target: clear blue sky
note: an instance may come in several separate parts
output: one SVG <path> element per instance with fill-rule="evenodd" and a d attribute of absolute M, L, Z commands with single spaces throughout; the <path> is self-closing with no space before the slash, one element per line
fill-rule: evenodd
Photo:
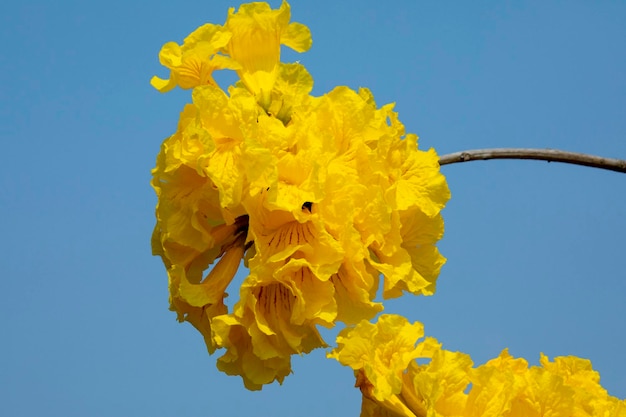
<path fill-rule="evenodd" d="M 149 255 L 156 199 L 148 181 L 161 141 L 175 130 L 178 114 L 189 97 L 188 91 L 161 95 L 148 84 L 152 74 L 167 75 L 158 62 L 158 51 L 165 41 L 179 41 L 204 22 L 223 23 L 232 1 L 6 1 L 0 8 L 0 76 L 0 137 L 3 145 L 0 172 L 0 248 L 4 263 L 0 309 L 0 414 L 8 416 L 358 416 L 361 399 L 350 370 L 324 358 L 323 350 L 294 361 L 294 372 L 282 386 L 272 385 L 259 392 L 245 392 L 239 378 L 219 374 L 198 333 L 189 324 L 178 324 L 168 308 L 166 272 L 159 259 Z M 480 147 L 536 147 L 564 149 L 626 159 L 626 1 L 397 1 L 292 1 L 293 19 L 311 27 L 314 44 L 304 55 L 285 54 L 285 59 L 299 59 L 313 75 L 318 96 L 338 85 L 370 87 L 380 105 L 393 101 L 408 131 L 419 134 L 422 148 L 435 147 L 440 154 Z M 610 395 L 626 398 L 626 175 L 580 167 L 529 161 L 487 161 L 442 167 L 453 194 L 444 214 L 447 232 L 439 247 L 447 258 L 435 297 L 406 297 L 387 304 L 386 312 L 402 314 L 425 323 L 427 334 L 438 338 L 447 349 L 465 351 L 481 364 L 508 346 L 512 354 L 537 363 L 541 351 L 552 357 L 571 354 L 591 359 Z"/>

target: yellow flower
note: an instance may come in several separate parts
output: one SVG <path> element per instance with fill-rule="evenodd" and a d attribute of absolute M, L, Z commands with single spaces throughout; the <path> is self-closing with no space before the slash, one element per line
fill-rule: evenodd
<path fill-rule="evenodd" d="M 282 43 L 298 52 L 303 52 L 309 49 L 312 43 L 310 31 L 307 27 L 299 23 L 289 23 L 290 17 L 290 6 L 285 0 L 279 10 L 272 10 L 268 4 L 260 2 L 241 5 L 236 14 L 233 7 L 229 11 L 225 26 L 231 36 L 226 48 L 227 53 L 241 66 L 238 72 L 241 79 L 245 84 L 258 98 L 263 107 L 268 109 L 270 94 L 277 77 L 280 58 L 280 47 Z"/>
<path fill-rule="evenodd" d="M 239 213 L 246 180 L 246 162 L 250 159 L 256 159 L 256 167 L 262 172 L 261 164 L 265 163 L 266 167 L 270 167 L 269 152 L 251 154 L 245 151 L 249 137 L 254 138 L 257 127 L 257 107 L 253 97 L 241 89 L 237 90 L 229 97 L 216 86 L 204 86 L 194 89 L 192 95 L 193 101 L 198 111 L 199 117 L 203 128 L 211 138 L 214 146 L 206 151 L 199 159 L 199 167 L 204 175 L 211 179 L 217 188 L 221 207 Z"/>
<path fill-rule="evenodd" d="M 598 372 L 593 370 L 591 362 L 589 360 L 571 356 L 554 358 L 554 362 L 550 362 L 545 355 L 541 354 L 540 360 L 541 366 L 549 372 L 562 378 L 564 385 L 570 387 L 574 392 L 575 414 L 582 415 L 605 416 L 619 416 L 626 417 L 626 400 L 621 401 L 614 397 L 609 396 L 607 392 L 600 384 L 600 376 Z"/>
<path fill-rule="evenodd" d="M 169 91 L 178 85 L 185 90 L 202 85 L 215 85 L 212 73 L 218 69 L 237 69 L 238 65 L 229 58 L 218 53 L 228 44 L 231 35 L 219 25 L 205 24 L 194 31 L 185 39 L 182 46 L 174 42 L 165 43 L 159 54 L 159 58 L 162 65 L 170 69 L 170 77 L 166 80 L 154 76 L 151 81 L 152 85 L 161 92 Z"/>
<path fill-rule="evenodd" d="M 212 234 L 214 227 L 224 223 L 222 212 L 214 200 L 217 196 L 217 192 L 213 187 L 210 180 L 197 174 L 197 172 L 184 164 L 174 170 L 167 172 L 161 168 L 159 162 L 154 172 L 153 185 L 159 197 L 156 211 L 157 221 L 153 243 L 153 249 L 168 260 L 170 264 L 188 265 L 193 258 L 215 246 L 216 242 Z M 166 155 L 162 151 L 158 161 L 163 161 Z M 214 219 L 212 224 L 206 221 L 207 218 Z"/>
<path fill-rule="evenodd" d="M 290 122 L 292 113 L 310 104 L 311 98 L 309 94 L 313 87 L 313 79 L 303 66 L 298 63 L 288 64 L 280 63 L 278 75 L 271 94 L 271 100 L 267 112 L 283 122 L 286 125 Z"/>
<path fill-rule="evenodd" d="M 214 322 L 214 338 L 218 346 L 226 348 L 226 352 L 218 361 L 218 367 L 230 374 L 240 375 L 248 389 L 261 389 L 262 385 L 275 381 L 282 383 L 284 377 L 290 373 L 290 355 L 308 353 L 313 349 L 326 346 L 314 325 L 332 323 L 334 306 L 332 298 L 333 286 L 315 279 L 306 267 L 293 270 L 283 271 L 279 280 L 275 280 L 270 276 L 258 274 L 272 271 L 257 271 L 246 278 L 241 288 L 240 300 L 235 307 L 233 314 L 215 317 Z"/>
<path fill-rule="evenodd" d="M 436 341 L 428 339 L 416 346 L 417 340 L 423 337 L 423 325 L 418 322 L 411 324 L 403 317 L 395 315 L 381 315 L 375 325 L 364 320 L 354 327 L 342 330 L 337 337 L 337 347 L 326 356 L 336 359 L 343 365 L 353 368 L 357 377 L 357 384 L 360 388 L 364 398 L 362 415 L 367 415 L 365 411 L 374 415 L 384 415 L 374 411 L 386 409 L 393 413 L 389 415 L 400 415 L 405 416 L 424 415 L 424 405 L 408 391 L 405 397 L 403 389 L 407 375 L 404 370 L 417 358 L 430 357 L 437 348 Z"/>
<path fill-rule="evenodd" d="M 315 210 L 311 213 L 302 202 L 297 200 L 296 212 L 271 207 L 272 203 L 266 199 L 267 193 L 261 193 L 258 198 L 250 199 L 246 204 L 250 218 L 250 238 L 255 240 L 255 255 L 250 261 L 250 269 L 262 268 L 270 263 L 277 264 L 288 264 L 302 259 L 307 261 L 309 267 L 318 279 L 327 280 L 332 274 L 337 272 L 343 259 L 343 249 L 341 245 L 325 228 L 322 220 Z M 289 187 L 284 191 L 287 195 L 294 188 Z M 281 207 L 288 208 L 290 201 Z"/>
<path fill-rule="evenodd" d="M 408 134 L 404 141 L 392 141 L 389 147 L 381 147 L 381 160 L 387 162 L 382 166 L 380 176 L 385 194 L 385 201 L 397 209 L 397 217 L 392 218 L 392 226 L 383 239 L 376 242 L 372 249 L 374 254 L 373 263 L 387 278 L 384 289 L 384 296 L 390 298 L 400 296 L 404 290 L 416 294 L 433 295 L 435 288 L 435 283 L 445 259 L 438 251 L 434 244 L 443 236 L 443 222 L 440 212 L 450 195 L 445 179 L 438 169 L 438 158 L 433 149 L 426 152 L 417 149 L 417 136 Z"/>
<path fill-rule="evenodd" d="M 513 408 L 513 401 L 527 388 L 527 380 L 528 362 L 522 358 L 514 359 L 505 348 L 498 357 L 471 371 L 472 389 L 469 393 L 466 408 L 466 414 L 470 416 L 503 416 Z"/>
<path fill-rule="evenodd" d="M 337 306 L 337 320 L 350 325 L 356 324 L 364 318 L 368 318 L 373 317 L 383 309 L 382 303 L 373 302 L 378 285 L 378 274 L 367 263 L 354 261 L 345 259 L 336 274 L 333 274 L 330 279 L 334 287 L 334 296 Z"/>
<path fill-rule="evenodd" d="M 241 321 L 231 315 L 216 316 L 212 321 L 213 339 L 218 346 L 227 349 L 223 356 L 218 359 L 217 368 L 229 375 L 241 376 L 246 388 L 250 390 L 260 390 L 263 385 L 276 381 L 281 383 L 291 370 L 290 356 L 278 356 L 260 357 L 254 353 L 250 335 Z"/>

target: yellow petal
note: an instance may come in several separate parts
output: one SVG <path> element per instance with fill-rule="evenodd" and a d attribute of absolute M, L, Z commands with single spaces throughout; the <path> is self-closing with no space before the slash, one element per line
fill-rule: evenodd
<path fill-rule="evenodd" d="M 173 89 L 176 85 L 176 83 L 175 79 L 171 78 L 167 80 L 162 79 L 156 76 L 153 76 L 150 81 L 151 85 L 160 92 L 164 93 L 169 91 Z"/>
<path fill-rule="evenodd" d="M 239 267 L 244 251 L 243 241 L 228 248 L 225 253 L 213 267 L 206 278 L 200 284 L 192 284 L 184 276 L 180 283 L 179 291 L 180 297 L 191 306 L 200 307 L 221 302 L 224 297 L 225 290 L 232 280 Z"/>
<path fill-rule="evenodd" d="M 281 35 L 281 43 L 300 53 L 309 50 L 312 44 L 312 40 L 310 31 L 308 27 L 295 21 L 287 26 L 286 30 Z"/>

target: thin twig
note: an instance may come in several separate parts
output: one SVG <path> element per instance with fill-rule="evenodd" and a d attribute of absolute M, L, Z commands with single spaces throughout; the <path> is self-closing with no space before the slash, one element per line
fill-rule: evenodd
<path fill-rule="evenodd" d="M 542 160 L 550 162 L 559 162 L 580 165 L 609 170 L 617 172 L 626 173 L 626 160 L 607 158 L 580 153 L 569 152 L 560 150 L 550 149 L 510 148 L 494 148 L 486 149 L 470 150 L 452 153 L 441 156 L 439 161 L 440 165 L 444 165 L 475 160 L 502 159 L 523 159 Z"/>

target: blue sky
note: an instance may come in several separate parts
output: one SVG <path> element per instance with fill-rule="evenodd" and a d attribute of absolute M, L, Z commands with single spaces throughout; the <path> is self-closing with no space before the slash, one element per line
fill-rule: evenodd
<path fill-rule="evenodd" d="M 245 416 L 357 416 L 361 405 L 351 371 L 325 358 L 323 350 L 294 360 L 294 372 L 282 385 L 267 386 L 262 392 L 247 392 L 238 378 L 219 374 L 199 335 L 189 324 L 178 324 L 168 308 L 166 272 L 159 259 L 149 255 L 156 199 L 148 181 L 161 141 L 173 132 L 189 92 L 157 93 L 148 83 L 152 75 L 167 75 L 157 60 L 162 43 L 179 41 L 204 22 L 223 23 L 230 1 L 143 2 L 9 1 L 0 8 L 0 38 L 4 50 L 0 65 L 0 135 L 3 149 L 0 170 L 0 247 L 5 266 L 0 314 L 0 411 L 9 416 Z M 626 159 L 626 1 L 515 1 L 451 2 L 292 1 L 292 18 L 311 27 L 314 44 L 306 54 L 284 53 L 285 60 L 300 60 L 315 78 L 314 94 L 321 95 L 338 85 L 370 87 L 379 105 L 394 102 L 407 131 L 419 134 L 421 148 L 434 147 L 440 154 L 482 147 L 534 147 L 562 149 Z M 626 398 L 626 268 L 626 175 L 563 164 L 525 161 L 490 161 L 444 166 L 453 197 L 444 211 L 447 232 L 439 247 L 448 260 L 441 273 L 435 297 L 406 297 L 386 303 L 386 311 L 424 322 L 427 334 L 438 338 L 447 349 L 468 352 L 479 365 L 506 348 L 536 365 L 540 351 L 551 356 L 575 355 L 591 359 L 610 395 Z"/>

